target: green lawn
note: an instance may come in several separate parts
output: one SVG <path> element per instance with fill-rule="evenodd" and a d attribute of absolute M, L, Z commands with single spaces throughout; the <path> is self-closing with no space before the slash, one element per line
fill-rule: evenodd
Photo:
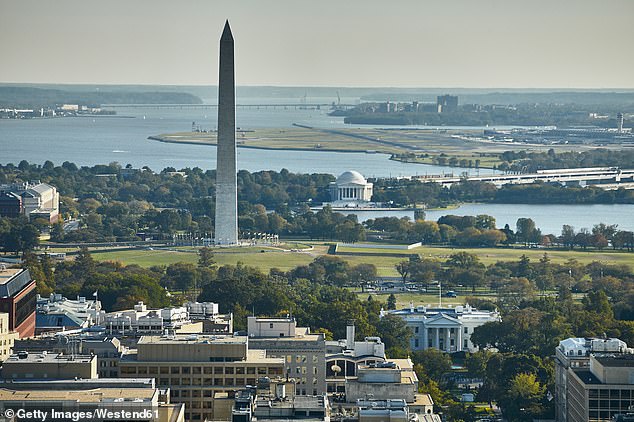
<path fill-rule="evenodd" d="M 401 250 L 383 249 L 378 244 L 376 249 L 358 249 L 343 247 L 338 250 L 350 253 L 352 255 L 336 255 L 353 265 L 364 263 L 374 264 L 377 268 L 379 276 L 398 276 L 395 266 L 398 262 L 408 259 L 409 254 L 418 254 L 426 258 L 435 258 L 444 261 L 452 254 L 463 251 L 478 255 L 481 261 L 488 265 L 498 261 L 518 260 L 523 253 L 533 261 L 539 260 L 546 251 L 552 262 L 561 263 L 573 257 L 583 264 L 598 261 L 607 264 L 625 264 L 634 269 L 634 254 L 610 250 L 585 252 L 581 251 L 565 251 L 538 249 L 488 248 L 463 249 L 440 247 L 421 247 L 410 250 Z M 308 252 L 286 252 L 279 249 L 264 247 L 223 248 L 215 250 L 215 259 L 219 265 L 234 264 L 240 261 L 248 265 L 258 267 L 267 272 L 272 267 L 288 270 L 300 265 L 307 265 L 317 256 L 325 254 L 328 246 L 316 241 L 314 249 Z M 127 264 L 137 264 L 144 267 L 156 265 L 167 265 L 177 262 L 197 263 L 196 248 L 181 247 L 170 250 L 158 248 L 153 250 L 143 249 L 133 249 L 121 251 L 107 252 L 92 251 L 96 260 L 115 260 Z M 304 248 L 310 243 L 292 244 L 292 249 Z M 387 256 L 387 254 L 403 254 L 400 256 Z"/>
<path fill-rule="evenodd" d="M 259 247 L 247 247 L 243 248 L 224 248 L 215 251 L 215 259 L 218 265 L 236 264 L 240 261 L 247 265 L 257 267 L 265 271 L 275 267 L 284 270 L 288 270 L 312 262 L 313 257 L 307 253 L 289 252 L 284 252 L 272 249 Z M 145 250 L 136 249 L 123 251 L 94 253 L 93 257 L 97 260 L 102 261 L 110 260 L 119 261 L 126 265 L 135 264 L 145 267 L 157 265 L 167 265 L 178 262 L 197 263 L 198 255 L 190 248 L 180 248 L 176 250 L 167 250 L 163 249 Z"/>
<path fill-rule="evenodd" d="M 374 256 L 366 255 L 373 259 L 384 263 L 406 259 L 408 254 L 418 254 L 426 258 L 437 258 L 444 261 L 452 254 L 463 251 L 477 255 L 483 263 L 488 265 L 499 261 L 518 260 L 521 255 L 525 255 L 533 261 L 538 261 L 546 252 L 553 263 L 562 263 L 571 258 L 577 259 L 580 263 L 587 264 L 593 261 L 598 261 L 608 264 L 625 264 L 634 269 L 634 254 L 621 251 L 606 250 L 600 251 L 581 251 L 575 250 L 571 251 L 544 249 L 498 248 L 470 248 L 466 249 L 446 247 L 433 247 L 425 246 L 409 250 L 382 249 L 377 243 L 377 248 L 363 249 L 340 247 L 337 251 L 342 252 L 354 253 L 354 256 L 341 256 L 345 259 L 353 258 L 358 259 L 368 253 L 402 254 L 404 258 Z"/>

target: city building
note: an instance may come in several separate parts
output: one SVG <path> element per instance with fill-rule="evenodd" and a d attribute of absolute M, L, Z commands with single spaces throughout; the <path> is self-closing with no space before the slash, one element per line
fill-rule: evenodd
<path fill-rule="evenodd" d="M 73 331 L 67 334 L 58 333 L 54 335 L 44 335 L 33 338 L 23 339 L 15 341 L 14 350 L 16 353 L 25 352 L 36 355 L 44 352 L 49 353 L 69 355 L 93 355 L 97 356 L 97 369 L 99 378 L 114 378 L 118 377 L 118 366 L 122 353 L 126 350 L 120 340 L 116 338 L 103 336 L 103 333 L 90 333 Z"/>
<path fill-rule="evenodd" d="M 385 361 L 385 346 L 379 337 L 367 337 L 362 341 L 355 341 L 355 328 L 353 323 L 347 324 L 346 339 L 335 341 L 326 341 L 326 389 L 327 393 L 332 394 L 345 395 L 346 389 L 346 380 L 357 376 L 357 365 L 367 365 Z"/>
<path fill-rule="evenodd" d="M 201 321 L 203 325 L 202 333 L 228 334 L 233 334 L 233 314 L 220 314 L 218 304 L 211 302 L 188 302 L 184 305 L 187 309 L 187 311 L 192 322 L 197 322 Z"/>
<path fill-rule="evenodd" d="M 329 188 L 331 199 L 335 206 L 340 206 L 345 204 L 364 203 L 370 202 L 373 194 L 373 184 L 368 182 L 359 172 L 353 170 L 342 173 L 335 181 L 330 183 Z"/>
<path fill-rule="evenodd" d="M 422 350 L 433 348 L 450 353 L 463 351 L 474 352 L 479 349 L 471 342 L 471 336 L 475 328 L 489 322 L 501 321 L 499 311 L 481 311 L 468 305 L 451 308 L 434 308 L 423 306 L 416 307 L 411 303 L 409 308 L 389 311 L 381 310 L 381 317 L 388 315 L 398 316 L 404 320 L 414 333 L 410 341 L 411 350 Z"/>
<path fill-rule="evenodd" d="M 170 404 L 169 391 L 157 389 L 153 379 L 128 379 L 124 380 L 112 379 L 29 380 L 18 380 L 0 381 L 0 415 L 7 410 L 23 409 L 27 411 L 49 411 L 47 420 L 58 419 L 70 420 L 74 418 L 53 417 L 50 411 L 79 412 L 90 412 L 96 415 L 89 419 L 102 420 L 126 420 L 164 422 L 184 422 L 184 404 Z M 115 418 L 99 417 L 96 412 L 106 410 L 136 412 L 135 417 L 125 418 Z M 33 418 L 20 418 L 28 420 Z"/>
<path fill-rule="evenodd" d="M 123 355 L 119 365 L 120 377 L 126 378 L 147 377 L 156 377 L 159 388 L 169 388 L 173 402 L 185 403 L 187 420 L 217 419 L 226 412 L 222 404 L 227 402 L 228 395 L 249 385 L 255 385 L 258 378 L 264 377 L 275 378 L 284 375 L 284 359 L 267 357 L 265 350 L 249 349 L 247 336 L 187 335 L 144 336 L 139 339 L 136 350 L 129 350 Z M 218 409 L 218 416 L 214 413 Z"/>
<path fill-rule="evenodd" d="M 592 414 L 593 420 L 610 420 L 611 416 L 606 419 L 602 419 L 611 410 L 608 406 L 612 405 L 616 409 L 624 406 L 617 401 L 609 403 L 605 400 L 590 400 L 590 396 L 600 395 L 602 399 L 607 399 L 609 395 L 614 397 L 609 400 L 620 399 L 615 392 L 608 392 L 609 387 L 589 387 L 585 384 L 596 386 L 602 384 L 596 382 L 599 378 L 592 373 L 591 364 L 592 358 L 599 359 L 612 359 L 618 357 L 629 357 L 634 358 L 634 350 L 627 347 L 627 343 L 615 338 L 568 338 L 560 342 L 555 351 L 555 393 L 556 415 L 557 420 L 562 422 L 584 420 Z M 629 383 L 634 385 L 634 365 L 630 371 Z M 622 370 L 625 375 L 629 371 L 625 365 Z M 634 396 L 629 404 L 634 405 Z M 595 362 L 594 371 L 598 368 Z M 572 403 L 570 395 L 574 396 Z M 589 407 L 592 403 L 591 413 Z M 574 410 L 570 407 L 579 408 Z"/>
<path fill-rule="evenodd" d="M 13 379 L 68 379 L 81 378 L 86 379 L 97 378 L 97 357 L 93 355 L 69 355 L 49 353 L 45 351 L 37 354 L 25 352 L 19 352 L 11 356 L 3 363 L 1 377 L 6 380 Z"/>
<path fill-rule="evenodd" d="M 308 327 L 297 327 L 295 319 L 290 317 L 282 318 L 266 318 L 248 317 L 248 328 L 249 346 L 258 349 L 265 349 L 267 357 L 283 358 L 285 363 L 285 373 L 297 380 L 296 395 L 323 395 L 326 391 L 325 377 L 326 365 L 325 359 L 326 345 L 324 334 L 311 334 Z"/>
<path fill-rule="evenodd" d="M 235 85 L 234 54 L 234 40 L 227 20 L 220 41 L 219 77 L 218 94 L 218 120 L 217 143 L 216 194 L 215 223 L 214 242 L 219 245 L 233 245 L 238 243 L 237 183 L 236 161 Z"/>
<path fill-rule="evenodd" d="M 294 395 L 292 391 L 293 386 L 281 379 L 259 381 L 258 386 L 237 392 L 231 414 L 232 422 L 248 422 L 262 420 L 268 421 L 295 420 L 318 422 L 330 422 L 330 405 L 326 395 L 302 396 Z"/>
<path fill-rule="evenodd" d="M 35 332 L 36 289 L 36 282 L 32 280 L 28 269 L 23 269 L 5 268 L 4 264 L 0 264 L 0 311 L 9 314 L 9 331 L 14 331 L 18 333 L 20 338 L 29 337 L 33 336 Z"/>
<path fill-rule="evenodd" d="M 5 208 L 8 213 L 13 215 L 15 212 L 15 199 L 10 198 L 5 194 L 12 193 L 19 196 L 21 200 L 21 204 L 20 213 L 30 218 L 41 218 L 46 219 L 50 223 L 54 223 L 58 220 L 59 214 L 59 196 L 56 187 L 37 181 L 32 182 L 16 183 L 5 185 L 0 185 L 0 191 L 4 192 L 5 197 L 0 200 L 0 203 L 7 202 L 7 206 L 0 206 L 0 216 L 4 216 Z"/>
<path fill-rule="evenodd" d="M 439 113 L 454 112 L 458 111 L 458 97 L 450 95 L 445 95 L 441 96 L 437 96 L 437 105 Z"/>
<path fill-rule="evenodd" d="M 624 116 L 623 113 L 617 113 L 617 130 L 619 134 L 623 133 Z"/>
<path fill-rule="evenodd" d="M 14 343 L 19 337 L 18 333 L 9 329 L 9 314 L 2 312 L 0 315 L 0 364 L 5 360 L 12 354 L 12 350 L 14 346 Z"/>
<path fill-rule="evenodd" d="M 625 354 L 603 355 L 591 355 L 588 368 L 568 368 L 567 409 L 567 422 L 596 422 L 611 421 L 614 416 L 625 414 L 634 408 L 634 354 L 629 353 Z"/>
<path fill-rule="evenodd" d="M 92 300 L 88 300 L 84 297 L 79 297 L 75 300 L 68 299 L 59 294 L 52 293 L 48 298 L 37 295 L 36 318 L 36 334 L 52 331 L 62 331 L 71 329 L 87 328 L 100 323 L 104 313 L 101 306 L 101 302 L 96 299 Z"/>
<path fill-rule="evenodd" d="M 233 330 L 233 314 L 218 314 L 218 303 L 206 302 L 202 303 L 194 302 L 188 302 L 182 306 L 158 309 L 149 309 L 141 300 L 131 310 L 124 310 L 107 313 L 100 317 L 100 325 L 110 335 L 132 336 L 149 335 L 153 334 L 160 335 L 167 331 L 172 334 L 187 333 L 231 334 Z"/>
<path fill-rule="evenodd" d="M 0 216 L 11 218 L 16 218 L 20 216 L 22 208 L 22 198 L 17 194 L 9 191 L 0 190 Z"/>

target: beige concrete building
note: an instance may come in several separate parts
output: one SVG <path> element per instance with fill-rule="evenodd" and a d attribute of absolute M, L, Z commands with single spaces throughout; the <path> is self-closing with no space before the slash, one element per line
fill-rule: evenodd
<path fill-rule="evenodd" d="M 9 314 L 5 313 L 0 313 L 0 363 L 8 359 L 12 352 L 15 340 L 19 339 L 19 333 L 9 330 Z"/>
<path fill-rule="evenodd" d="M 634 354 L 621 354 L 610 356 L 598 356 L 590 355 L 589 367 L 573 368 L 568 368 L 567 409 L 567 422 L 602 422 L 612 421 L 615 416 L 628 413 L 634 406 Z"/>
<path fill-rule="evenodd" d="M 113 420 L 128 420 L 160 422 L 184 422 L 184 406 L 180 404 L 170 404 L 169 395 L 165 395 L 152 386 L 108 387 L 101 386 L 87 389 L 82 385 L 74 385 L 70 384 L 65 385 L 66 389 L 35 389 L 31 387 L 21 388 L 0 388 L 0 414 L 9 409 L 17 412 L 19 408 L 25 411 L 38 411 L 47 412 L 46 420 L 64 419 L 69 420 L 71 418 L 52 415 L 52 411 L 61 412 L 84 412 L 85 417 L 80 419 Z M 101 416 L 105 411 L 116 412 L 126 411 L 130 417 L 113 417 Z"/>
<path fill-rule="evenodd" d="M 296 393 L 303 396 L 310 395 L 320 395 L 326 392 L 326 386 L 325 339 L 323 334 L 311 334 L 308 327 L 297 327 L 295 318 L 266 318 L 248 317 L 248 327 L 249 345 L 254 348 L 266 350 L 267 357 L 274 357 L 283 358 L 285 363 L 285 374 L 297 380 Z"/>
<path fill-rule="evenodd" d="M 615 338 L 569 338 L 564 340 L 560 341 L 555 351 L 555 401 L 556 417 L 557 421 L 564 422 L 568 421 L 568 401 L 567 397 L 569 384 L 569 369 L 585 369 L 589 368 L 591 355 L 599 356 L 605 354 L 613 356 L 630 352 L 625 342 Z"/>
<path fill-rule="evenodd" d="M 233 392 L 249 385 L 255 385 L 260 377 L 278 377 L 284 375 L 284 359 L 266 357 L 265 350 L 251 350 L 248 346 L 248 337 L 201 335 L 180 336 L 144 336 L 139 340 L 136 351 L 130 351 L 124 354 L 119 364 L 121 378 L 155 377 L 160 388 L 170 388 L 172 401 L 186 405 L 186 420 L 222 420 L 226 414 L 221 405 Z"/>
<path fill-rule="evenodd" d="M 3 363 L 1 375 L 3 379 L 72 379 L 76 378 L 85 379 L 97 378 L 97 357 L 93 355 L 89 356 L 85 355 L 73 356 L 74 355 L 53 354 L 45 352 L 35 354 L 24 352 L 20 352 L 11 356 Z"/>

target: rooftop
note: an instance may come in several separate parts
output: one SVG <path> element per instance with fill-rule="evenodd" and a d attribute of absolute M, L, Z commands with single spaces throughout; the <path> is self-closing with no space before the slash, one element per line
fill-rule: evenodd
<path fill-rule="evenodd" d="M 21 353 L 12 355 L 4 362 L 5 366 L 8 363 L 27 363 L 31 364 L 36 363 L 60 363 L 65 365 L 87 363 L 91 362 L 97 356 L 89 355 L 68 355 L 49 353 L 41 352 L 43 353 Z"/>
<path fill-rule="evenodd" d="M 0 402 L 15 401 L 32 401 L 41 402 L 66 400 L 75 402 L 86 403 L 98 403 L 105 400 L 122 399 L 125 401 L 137 401 L 151 402 L 157 395 L 158 390 L 149 388 L 100 388 L 89 390 L 77 390 L 73 391 L 65 390 L 12 390 L 0 388 Z"/>
<path fill-rule="evenodd" d="M 206 344 L 247 344 L 248 338 L 244 336 L 233 336 L 194 334 L 190 334 L 188 335 L 156 336 L 142 336 L 137 345 L 154 344 L 178 344 L 183 345 Z"/>
<path fill-rule="evenodd" d="M 1 269 L 0 267 L 0 284 L 4 284 L 6 283 L 18 273 L 24 269 L 18 268 L 7 268 Z"/>
<path fill-rule="evenodd" d="M 605 367 L 623 367 L 634 368 L 634 354 L 625 354 L 619 355 L 615 354 L 613 355 L 607 355 L 595 356 L 595 358 L 599 363 Z"/>
<path fill-rule="evenodd" d="M 4 268 L 0 266 L 0 290 L 0 297 L 11 297 L 18 293 L 32 281 L 29 271 L 26 269 Z"/>

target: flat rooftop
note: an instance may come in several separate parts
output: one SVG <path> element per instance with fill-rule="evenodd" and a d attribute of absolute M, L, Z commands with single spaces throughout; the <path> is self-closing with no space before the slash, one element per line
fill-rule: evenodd
<path fill-rule="evenodd" d="M 595 359 L 602 365 L 606 367 L 634 367 L 634 354 L 622 354 L 620 355 L 616 354 L 611 355 L 595 355 Z"/>
<path fill-rule="evenodd" d="M 12 278 L 18 273 L 24 270 L 20 268 L 6 268 L 4 269 L 0 269 L 0 284 L 4 284 L 10 280 Z"/>
<path fill-rule="evenodd" d="M 99 388 L 91 390 L 78 390 L 74 391 L 64 390 L 13 390 L 2 388 L 0 390 L 0 402 L 15 401 L 32 401 L 39 402 L 62 401 L 70 401 L 82 403 L 98 403 L 104 400 L 121 399 L 125 401 L 133 401 L 137 402 L 141 400 L 145 402 L 152 402 L 154 398 L 158 396 L 158 390 L 149 388 Z"/>
<path fill-rule="evenodd" d="M 76 364 L 82 364 L 89 363 L 97 357 L 93 355 L 66 355 L 51 353 L 28 353 L 28 356 L 15 354 L 10 356 L 4 363 L 5 365 L 8 363 L 22 363 L 35 364 L 40 363 L 44 364 L 53 363 L 60 363 L 65 365 Z M 21 358 L 20 356 L 26 356 Z"/>
<path fill-rule="evenodd" d="M 27 269 L 15 268 L 6 268 L 0 270 L 0 297 L 11 297 L 23 290 L 25 286 L 32 282 L 29 271 Z"/>
<path fill-rule="evenodd" d="M 184 335 L 166 336 L 142 336 L 137 345 L 158 344 L 177 344 L 182 345 L 205 344 L 247 344 L 248 338 L 244 336 L 234 336 L 190 334 L 182 334 Z"/>

